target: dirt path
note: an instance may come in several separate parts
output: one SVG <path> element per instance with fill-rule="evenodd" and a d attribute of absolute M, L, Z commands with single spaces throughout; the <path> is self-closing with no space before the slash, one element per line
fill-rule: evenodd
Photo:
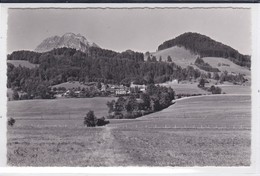
<path fill-rule="evenodd" d="M 124 166 L 124 163 L 128 163 L 131 162 L 132 159 L 125 153 L 124 149 L 116 139 L 113 133 L 116 133 L 112 130 L 116 129 L 114 127 L 106 126 L 104 127 L 102 127 L 102 134 L 101 139 L 98 146 L 97 147 L 92 153 L 89 160 L 94 161 L 93 164 L 93 165 L 98 166 Z"/>

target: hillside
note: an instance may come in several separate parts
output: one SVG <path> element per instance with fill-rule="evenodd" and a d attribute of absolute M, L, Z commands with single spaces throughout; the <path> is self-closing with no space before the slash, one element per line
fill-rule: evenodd
<path fill-rule="evenodd" d="M 246 78 L 251 78 L 251 72 L 248 68 L 240 66 L 236 64 L 231 61 L 224 58 L 210 57 L 204 57 L 202 59 L 213 67 L 217 68 L 222 72 L 227 71 L 228 73 L 237 74 L 244 74 Z"/>
<path fill-rule="evenodd" d="M 244 66 L 250 68 L 251 64 L 251 61 L 250 56 L 241 54 L 236 50 L 231 47 L 216 41 L 204 35 L 197 33 L 188 32 L 181 35 L 173 39 L 166 41 L 158 47 L 158 51 L 164 50 L 175 46 L 183 47 L 189 50 L 196 55 L 198 55 L 201 57 L 219 57 L 226 58 L 235 63 L 241 66 Z"/>
<path fill-rule="evenodd" d="M 169 48 L 162 50 L 156 51 L 158 52 L 151 53 L 151 56 L 155 56 L 158 62 L 161 56 L 162 60 L 163 61 L 167 61 L 167 57 L 169 56 L 171 57 L 173 62 L 178 65 L 184 68 L 194 63 L 197 57 L 198 56 L 192 53 L 188 50 L 183 47 L 174 46 L 174 47 Z"/>
<path fill-rule="evenodd" d="M 167 57 L 170 56 L 175 64 L 182 67 L 182 68 L 186 68 L 187 66 L 191 66 L 200 71 L 200 72 L 207 73 L 206 71 L 201 69 L 195 65 L 195 62 L 198 56 L 183 47 L 174 46 L 174 47 L 169 48 L 152 53 L 151 52 L 151 56 L 155 56 L 157 60 L 157 62 L 161 56 L 162 60 L 163 61 L 167 61 Z M 219 57 L 203 57 L 202 60 L 206 63 L 207 63 L 214 68 L 218 68 L 222 74 L 225 70 L 226 71 L 231 74 L 240 74 L 238 73 L 245 75 L 247 79 L 251 78 L 251 74 L 250 70 L 246 67 L 241 67 L 243 66 L 238 65 L 231 61 L 225 58 Z"/>

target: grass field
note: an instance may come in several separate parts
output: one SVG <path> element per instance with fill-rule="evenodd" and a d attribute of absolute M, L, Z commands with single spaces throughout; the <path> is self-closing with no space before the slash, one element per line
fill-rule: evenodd
<path fill-rule="evenodd" d="M 246 166 L 250 165 L 250 150 L 251 142 L 250 138 L 251 116 L 251 100 L 250 96 L 221 95 L 213 96 L 195 97 L 177 100 L 172 106 L 159 112 L 155 113 L 133 120 L 110 120 L 110 124 L 104 127 L 90 128 L 84 127 L 83 122 L 83 118 L 78 118 L 67 120 L 21 120 L 24 118 L 33 118 L 29 114 L 41 109 L 52 112 L 56 109 L 61 113 L 68 111 L 81 110 L 83 116 L 88 108 L 88 103 L 89 99 L 68 99 L 67 102 L 61 102 L 59 106 L 54 107 L 52 100 L 47 100 L 50 102 L 43 102 L 39 100 L 31 103 L 27 102 L 25 108 L 22 101 L 12 102 L 8 102 L 8 114 L 15 110 L 18 112 L 26 110 L 28 114 L 20 117 L 17 121 L 14 127 L 8 127 L 8 164 L 14 166 Z M 100 114 L 106 113 L 105 106 L 106 101 L 101 99 L 97 99 L 94 107 L 96 112 L 100 109 Z"/>
<path fill-rule="evenodd" d="M 247 86 L 235 85 L 216 85 L 222 89 L 222 92 L 225 92 L 227 94 L 246 94 L 250 95 L 251 93 L 251 86 Z"/>
<path fill-rule="evenodd" d="M 75 119 L 80 118 L 81 120 L 89 110 L 93 110 L 98 117 L 104 116 L 108 116 L 108 109 L 106 103 L 116 98 L 112 97 L 97 97 L 93 98 L 66 98 L 62 99 L 44 100 L 30 100 L 10 101 L 7 103 L 8 111 L 8 116 L 17 119 L 33 119 L 38 118 L 38 119 L 42 118 L 55 119 L 70 118 Z"/>
<path fill-rule="evenodd" d="M 27 61 L 23 60 L 7 60 L 7 63 L 11 63 L 12 64 L 16 67 L 19 67 L 19 65 L 22 67 L 31 68 L 29 69 L 34 68 L 39 65 L 35 64 L 33 64 Z"/>
<path fill-rule="evenodd" d="M 161 56 L 163 61 L 167 61 L 167 57 L 170 56 L 171 56 L 173 62 L 180 66 L 184 68 L 191 64 L 192 63 L 194 63 L 197 57 L 197 55 L 192 54 L 190 51 L 185 49 L 186 48 L 180 47 L 174 46 L 176 47 L 173 47 L 152 53 L 153 57 L 154 55 L 158 61 Z"/>
<path fill-rule="evenodd" d="M 159 85 L 173 88 L 176 94 L 208 94 L 210 93 L 206 91 L 201 89 L 197 86 L 198 84 L 198 82 L 194 83 L 188 82 L 190 83 L 181 83 L 177 84 L 179 83 L 169 82 L 165 82 L 167 83 L 162 83 Z"/>
<path fill-rule="evenodd" d="M 203 61 L 208 63 L 213 67 L 217 68 L 222 72 L 226 71 L 225 70 L 229 72 L 230 73 L 232 72 L 238 74 L 238 73 L 245 74 L 248 78 L 251 77 L 251 71 L 248 69 L 244 67 L 242 67 L 236 64 L 229 60 L 224 58 L 210 57 L 205 57 L 201 59 L 205 60 Z M 218 66 L 219 62 L 221 64 L 225 64 L 230 66 L 226 66 L 224 65 Z"/>

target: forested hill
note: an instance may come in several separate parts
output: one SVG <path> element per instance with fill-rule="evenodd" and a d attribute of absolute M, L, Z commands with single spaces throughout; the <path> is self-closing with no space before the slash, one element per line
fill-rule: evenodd
<path fill-rule="evenodd" d="M 38 85 L 42 85 L 47 86 L 54 85 L 69 81 L 90 81 L 112 83 L 128 84 L 132 81 L 141 84 L 154 82 L 159 83 L 175 79 L 186 79 L 192 76 L 196 78 L 200 76 L 200 72 L 192 67 L 188 69 L 182 69 L 173 63 L 161 62 L 145 62 L 142 53 L 134 52 L 129 50 L 121 53 L 117 53 L 112 51 L 98 48 L 92 48 L 90 55 L 75 49 L 67 48 L 59 48 L 48 52 L 42 53 L 27 51 L 17 51 L 8 56 L 8 60 L 27 60 L 31 63 L 38 64 L 38 66 L 32 69 L 21 67 L 14 67 L 14 65 L 8 63 L 7 75 L 8 79 L 7 87 L 13 89 L 22 90 L 27 93 L 37 89 Z"/>
<path fill-rule="evenodd" d="M 27 98 L 51 98 L 49 90 L 50 86 L 56 85 L 61 83 L 73 81 L 86 82 L 101 82 L 107 84 L 114 84 L 127 85 L 129 86 L 132 81 L 136 84 L 140 84 L 163 83 L 167 81 L 178 80 L 186 80 L 197 79 L 201 77 L 206 78 L 210 78 L 211 74 L 203 73 L 191 66 L 184 68 L 177 65 L 173 62 L 166 62 L 154 60 L 148 61 L 144 61 L 143 54 L 129 50 L 121 53 L 116 53 L 116 52 L 99 48 L 92 48 L 88 54 L 75 49 L 67 48 L 60 48 L 44 53 L 40 53 L 29 51 L 17 51 L 8 56 L 8 60 L 26 60 L 38 66 L 30 68 L 19 66 L 17 67 L 10 63 L 8 63 L 7 72 L 7 87 L 13 90 L 24 92 L 28 95 Z M 222 73 L 214 73 L 214 79 L 220 79 L 220 81 L 228 81 L 243 82 L 244 80 L 242 74 L 234 75 Z"/>
<path fill-rule="evenodd" d="M 241 54 L 236 50 L 229 46 L 225 45 L 210 38 L 204 35 L 197 33 L 188 32 L 181 35 L 173 39 L 166 41 L 158 47 L 158 50 L 162 50 L 176 46 L 180 46 L 184 47 L 194 53 L 199 55 L 202 57 L 221 57 L 226 58 L 237 64 L 241 66 L 245 66 L 249 68 L 250 68 L 251 64 L 251 61 L 250 56 Z"/>

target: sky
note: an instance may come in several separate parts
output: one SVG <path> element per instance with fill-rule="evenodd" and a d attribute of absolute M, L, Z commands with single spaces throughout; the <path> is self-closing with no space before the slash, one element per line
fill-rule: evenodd
<path fill-rule="evenodd" d="M 18 50 L 34 50 L 45 38 L 57 35 L 61 36 L 66 33 L 71 32 L 77 34 L 79 33 L 84 36 L 89 40 L 94 42 L 103 48 L 114 50 L 120 52 L 129 49 L 136 51 L 143 52 L 149 51 L 151 52 L 156 51 L 159 45 L 166 41 L 186 32 L 197 32 L 230 46 L 237 50 L 243 54 L 251 54 L 251 14 L 250 9 L 214 8 L 208 9 L 181 9 L 174 8 L 170 9 L 9 9 L 8 14 L 7 52 L 8 53 Z"/>

